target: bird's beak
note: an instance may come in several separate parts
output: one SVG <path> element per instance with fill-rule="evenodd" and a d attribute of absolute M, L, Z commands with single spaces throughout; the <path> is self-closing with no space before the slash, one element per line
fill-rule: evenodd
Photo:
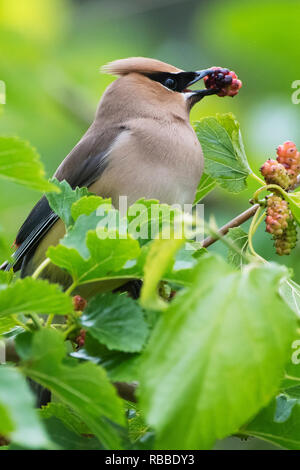
<path fill-rule="evenodd" d="M 213 70 L 211 69 L 206 69 L 202 70 L 194 72 L 195 76 L 188 84 L 188 86 L 190 86 L 205 77 L 208 76 L 213 73 Z"/>
<path fill-rule="evenodd" d="M 203 97 L 214 94 L 218 93 L 219 90 L 215 89 L 209 89 L 193 90 L 189 89 L 189 87 L 203 78 L 210 75 L 214 72 L 212 69 L 206 69 L 194 72 L 194 75 L 190 82 L 188 83 L 186 88 L 184 91 L 184 96 L 190 108 L 196 103 L 200 101 Z"/>

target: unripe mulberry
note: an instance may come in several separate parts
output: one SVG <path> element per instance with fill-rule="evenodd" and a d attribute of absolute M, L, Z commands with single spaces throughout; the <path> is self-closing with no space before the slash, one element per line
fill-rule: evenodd
<path fill-rule="evenodd" d="M 73 296 L 72 300 L 73 304 L 73 307 L 75 311 L 83 311 L 84 309 L 87 305 L 87 301 L 82 297 L 78 295 L 74 296 Z"/>
<path fill-rule="evenodd" d="M 290 178 L 290 186 L 294 186 L 297 181 L 297 177 L 300 172 L 300 154 L 297 150 L 296 146 L 292 141 L 288 141 L 281 145 L 277 149 L 277 161 L 282 164 L 285 168 Z"/>
<path fill-rule="evenodd" d="M 267 184 L 274 184 L 278 185 L 284 189 L 288 188 L 291 183 L 289 175 L 287 171 L 283 165 L 277 161 L 269 159 L 264 164 L 260 169 L 261 172 Z"/>
<path fill-rule="evenodd" d="M 289 209 L 287 202 L 280 197 L 275 195 L 268 197 L 267 204 L 266 230 L 266 231 L 270 233 L 275 237 L 281 236 L 288 227 L 288 221 L 290 217 Z"/>
<path fill-rule="evenodd" d="M 235 96 L 238 92 L 242 85 L 242 81 L 238 79 L 236 74 L 228 69 L 219 67 L 212 67 L 213 73 L 210 75 L 204 78 L 204 83 L 207 89 L 217 89 L 221 90 L 216 94 L 221 97 L 228 96 Z"/>
<path fill-rule="evenodd" d="M 297 238 L 297 227 L 295 222 L 292 216 L 291 216 L 288 221 L 288 226 L 281 237 L 275 239 L 274 245 L 276 249 L 277 254 L 280 255 L 289 255 L 292 249 L 296 246 Z"/>

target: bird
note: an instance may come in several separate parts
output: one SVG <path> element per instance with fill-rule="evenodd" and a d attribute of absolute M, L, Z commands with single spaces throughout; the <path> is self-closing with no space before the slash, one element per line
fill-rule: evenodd
<path fill-rule="evenodd" d="M 127 196 L 129 205 L 141 198 L 157 199 L 162 203 L 183 205 L 193 203 L 195 193 L 203 171 L 204 163 L 202 148 L 189 119 L 191 108 L 206 96 L 216 94 L 218 89 L 193 90 L 188 87 L 211 74 L 211 69 L 207 69 L 188 72 L 156 59 L 141 57 L 131 57 L 113 61 L 103 67 L 102 71 L 117 77 L 107 88 L 103 94 L 96 111 L 94 121 L 83 136 L 58 167 L 54 175 L 60 181 L 66 180 L 73 189 L 77 187 L 87 187 L 90 192 L 105 198 L 111 198 L 113 206 L 118 207 L 119 196 Z M 21 277 L 30 276 L 45 258 L 47 249 L 51 245 L 56 245 L 65 233 L 64 224 L 53 211 L 44 195 L 33 208 L 18 232 L 15 243 L 17 248 L 13 256 L 13 271 L 21 270 Z M 57 267 L 51 265 L 42 272 L 42 277 L 67 287 L 71 281 L 69 275 Z M 11 264 L 7 262 L 2 265 L 2 269 L 10 269 Z"/>

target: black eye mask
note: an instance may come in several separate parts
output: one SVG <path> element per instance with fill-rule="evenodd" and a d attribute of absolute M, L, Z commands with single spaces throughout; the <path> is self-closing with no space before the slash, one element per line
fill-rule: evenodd
<path fill-rule="evenodd" d="M 163 85 L 173 91 L 182 92 L 191 84 L 197 79 L 197 73 L 193 72 L 182 72 L 176 73 L 160 72 L 151 74 L 147 74 L 147 77 L 162 84 Z"/>

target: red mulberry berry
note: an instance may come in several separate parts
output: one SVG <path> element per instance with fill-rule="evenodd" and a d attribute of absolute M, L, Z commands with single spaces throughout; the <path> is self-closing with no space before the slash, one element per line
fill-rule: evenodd
<path fill-rule="evenodd" d="M 300 172 L 300 154 L 297 150 L 296 146 L 292 141 L 288 141 L 281 145 L 277 149 L 277 161 L 285 167 L 288 174 L 290 178 L 290 186 L 294 186 L 297 181 L 297 177 Z"/>
<path fill-rule="evenodd" d="M 75 311 L 83 311 L 84 309 L 87 305 L 87 301 L 82 297 L 78 295 L 74 296 L 73 295 L 72 303 L 73 301 L 73 307 Z"/>
<path fill-rule="evenodd" d="M 76 337 L 75 342 L 78 346 L 79 348 L 83 346 L 84 346 L 86 334 L 86 330 L 82 329 L 81 328 L 79 335 Z"/>
<path fill-rule="evenodd" d="M 270 233 L 275 237 L 281 236 L 288 227 L 288 220 L 290 216 L 287 202 L 280 197 L 275 195 L 270 196 L 267 201 L 266 231 Z"/>
<path fill-rule="evenodd" d="M 285 189 L 289 187 L 291 183 L 290 178 L 287 171 L 283 165 L 277 161 L 269 159 L 264 164 L 260 169 L 261 172 L 267 184 L 276 184 L 280 186 Z"/>
<path fill-rule="evenodd" d="M 216 94 L 221 97 L 228 96 L 235 96 L 238 92 L 242 85 L 242 81 L 238 79 L 236 74 L 228 69 L 219 67 L 212 67 L 213 73 L 210 75 L 204 78 L 204 83 L 207 89 L 217 89 L 221 90 Z"/>

